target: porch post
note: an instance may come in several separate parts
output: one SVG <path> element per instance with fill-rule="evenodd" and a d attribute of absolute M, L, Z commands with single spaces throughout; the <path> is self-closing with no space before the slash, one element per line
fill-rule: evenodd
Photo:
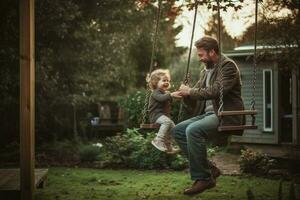
<path fill-rule="evenodd" d="M 299 145 L 300 138 L 299 131 L 299 92 L 298 94 L 299 88 L 299 81 L 298 76 L 299 70 L 298 68 L 296 69 L 292 69 L 292 89 L 291 87 L 292 93 L 292 104 L 293 122 L 293 137 L 292 143 L 296 145 Z"/>
<path fill-rule="evenodd" d="M 35 32 L 34 26 L 35 22 L 34 17 L 34 0 L 20 0 L 20 70 L 20 194 L 22 200 L 30 200 L 34 199 L 34 186 L 35 188 L 34 178 L 35 152 L 34 152 L 35 120 L 35 55 L 34 43 L 35 37 L 34 30 Z"/>

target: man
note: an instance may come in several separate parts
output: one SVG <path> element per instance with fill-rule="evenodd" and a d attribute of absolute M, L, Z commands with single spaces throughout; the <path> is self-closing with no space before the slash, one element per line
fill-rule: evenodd
<path fill-rule="evenodd" d="M 190 107 L 193 112 L 193 117 L 178 124 L 173 128 L 172 133 L 181 150 L 187 155 L 189 162 L 191 178 L 194 182 L 192 186 L 184 191 L 184 194 L 191 195 L 203 192 L 204 190 L 212 188 L 216 186 L 216 177 L 221 175 L 216 167 L 211 168 L 211 164 L 207 159 L 207 148 L 206 150 L 207 139 L 214 134 L 223 134 L 218 132 L 217 128 L 219 124 L 219 119 L 217 115 L 219 107 L 221 84 L 223 87 L 223 110 L 244 110 L 244 105 L 241 96 L 241 79 L 239 70 L 236 64 L 224 55 L 219 54 L 219 46 L 217 40 L 206 36 L 195 42 L 195 44 L 200 61 L 205 64 L 205 68 L 200 75 L 200 79 L 193 88 L 182 84 L 177 94 L 183 98 L 185 103 Z M 223 125 L 240 125 L 244 123 L 243 116 L 230 116 L 223 119 Z"/>

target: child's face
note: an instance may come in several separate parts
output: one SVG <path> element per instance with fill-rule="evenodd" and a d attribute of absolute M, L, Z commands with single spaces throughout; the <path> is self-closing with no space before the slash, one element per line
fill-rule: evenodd
<path fill-rule="evenodd" d="M 170 80 L 168 76 L 162 76 L 159 81 L 158 84 L 158 88 L 161 90 L 165 91 L 169 89 L 170 85 Z"/>

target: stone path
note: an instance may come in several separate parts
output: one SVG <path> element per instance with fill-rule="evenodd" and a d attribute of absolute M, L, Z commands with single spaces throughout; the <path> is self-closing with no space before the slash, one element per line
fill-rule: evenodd
<path fill-rule="evenodd" d="M 223 175 L 240 175 L 241 173 L 238 162 L 239 155 L 237 154 L 228 153 L 224 152 L 217 152 L 215 156 L 213 156 L 211 160 L 213 161 L 222 172 Z"/>

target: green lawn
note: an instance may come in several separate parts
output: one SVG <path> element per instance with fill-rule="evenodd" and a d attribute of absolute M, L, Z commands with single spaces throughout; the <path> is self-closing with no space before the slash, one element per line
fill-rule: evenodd
<path fill-rule="evenodd" d="M 182 195 L 183 189 L 191 185 L 188 173 L 180 172 L 139 171 L 135 170 L 111 170 L 93 169 L 71 168 L 50 168 L 48 177 L 49 181 L 47 187 L 43 189 L 38 189 L 35 196 L 37 200 L 90 200 L 88 199 L 103 200 L 107 199 L 111 200 L 158 199 L 164 200 L 168 199 L 173 200 L 186 199 L 225 200 L 236 200 L 247 199 L 246 194 L 247 189 L 251 188 L 255 196 L 255 200 L 272 200 L 277 199 L 279 181 L 253 177 L 224 176 L 218 177 L 217 187 L 207 191 L 202 194 L 193 197 L 189 197 Z M 290 182 L 284 182 L 283 189 L 284 190 L 283 199 L 287 199 Z"/>

